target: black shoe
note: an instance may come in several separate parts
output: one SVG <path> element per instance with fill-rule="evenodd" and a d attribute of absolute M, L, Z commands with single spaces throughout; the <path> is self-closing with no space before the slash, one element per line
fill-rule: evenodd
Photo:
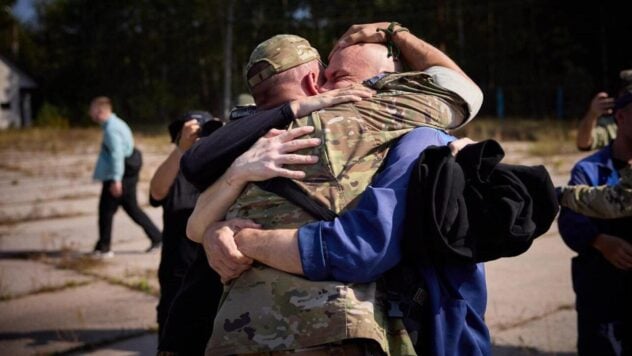
<path fill-rule="evenodd" d="M 149 253 L 150 253 L 160 249 L 162 243 L 160 242 L 162 241 L 155 241 L 157 242 L 152 242 L 149 248 L 144 252 Z"/>

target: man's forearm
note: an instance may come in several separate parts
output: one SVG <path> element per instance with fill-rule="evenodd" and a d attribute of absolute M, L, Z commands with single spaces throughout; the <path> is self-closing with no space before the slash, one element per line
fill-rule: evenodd
<path fill-rule="evenodd" d="M 157 200 L 161 200 L 165 198 L 177 176 L 179 169 L 179 164 L 182 154 L 180 150 L 176 147 L 159 167 L 152 178 L 150 184 L 150 194 L 153 199 Z"/>
<path fill-rule="evenodd" d="M 471 80 L 452 59 L 435 47 L 409 32 L 398 32 L 393 37 L 393 41 L 400 49 L 402 57 L 413 70 L 422 71 L 433 66 L 440 66 L 452 69 L 456 71 Z"/>
<path fill-rule="evenodd" d="M 261 263 L 273 268 L 286 272 L 300 275 L 304 274 L 299 253 L 297 233 L 297 229 L 256 230 L 254 229 L 245 229 L 236 235 L 235 241 L 239 250 L 245 255 Z"/>
<path fill-rule="evenodd" d="M 226 213 L 242 192 L 247 182 L 235 179 L 231 170 L 229 169 L 212 185 L 201 194 L 196 203 L 194 210 L 187 223 L 187 236 L 192 240 L 201 244 L 204 233 L 211 224 L 223 220 Z"/>
<path fill-rule="evenodd" d="M 578 128 L 578 132 L 576 140 L 576 146 L 580 149 L 586 150 L 592 148 L 592 133 L 595 128 L 599 116 L 595 114 L 590 111 L 588 111 L 581 120 Z"/>

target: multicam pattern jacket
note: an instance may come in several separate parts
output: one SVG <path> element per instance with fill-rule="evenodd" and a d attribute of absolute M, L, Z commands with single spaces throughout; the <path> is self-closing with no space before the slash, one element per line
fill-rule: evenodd
<path fill-rule="evenodd" d="M 600 149 L 606 146 L 616 138 L 617 130 L 617 126 L 615 120 L 613 116 L 608 116 L 604 117 L 600 117 L 595 127 L 592 132 L 592 142 L 590 148 L 590 150 Z"/>
<path fill-rule="evenodd" d="M 339 282 L 315 282 L 263 266 L 256 266 L 239 277 L 226 289 L 225 297 L 219 307 L 213 334 L 207 346 L 207 355 L 215 355 L 297 349 L 355 338 L 371 339 L 379 343 L 383 350 L 392 354 L 414 354 L 410 340 L 401 326 L 392 328 L 393 322 L 384 317 L 384 300 L 375 283 L 363 284 L 347 284 Z M 415 127 L 428 126 L 443 129 L 455 128 L 461 125 L 469 115 L 466 103 L 457 95 L 436 85 L 429 76 L 421 72 L 388 74 L 371 82 L 372 87 L 380 90 L 373 98 L 353 104 L 346 104 L 320 111 L 294 121 L 292 127 L 311 125 L 316 128 L 311 136 L 321 138 L 321 147 L 301 152 L 317 155 L 320 161 L 315 165 L 297 167 L 306 171 L 306 178 L 297 182 L 309 195 L 337 213 L 352 208 L 359 195 L 364 191 L 381 164 L 391 143 Z M 250 184 L 227 213 L 227 218 L 248 218 L 262 224 L 264 228 L 286 228 L 297 227 L 314 220 L 306 212 L 282 198 Z"/>
<path fill-rule="evenodd" d="M 618 184 L 611 186 L 604 185 L 604 186 L 593 187 L 584 185 L 564 186 L 560 188 L 562 193 L 560 203 L 564 206 L 581 214 L 591 217 L 603 219 L 612 219 L 632 216 L 632 166 L 629 166 L 620 171 L 621 178 Z"/>

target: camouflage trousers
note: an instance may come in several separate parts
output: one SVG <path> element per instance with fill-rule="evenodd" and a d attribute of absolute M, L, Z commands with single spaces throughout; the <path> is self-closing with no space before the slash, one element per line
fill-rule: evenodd
<path fill-rule="evenodd" d="M 289 355 L 312 356 L 328 356 L 332 355 L 341 356 L 381 356 L 385 355 L 378 344 L 370 340 L 354 339 L 356 340 L 346 340 L 345 342 L 328 344 L 312 347 L 300 349 L 268 352 L 252 353 L 245 355 L 252 356 L 282 356 Z"/>

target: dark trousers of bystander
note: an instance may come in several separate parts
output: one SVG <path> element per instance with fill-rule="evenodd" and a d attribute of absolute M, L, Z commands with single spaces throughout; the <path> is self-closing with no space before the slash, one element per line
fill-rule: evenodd
<path fill-rule="evenodd" d="M 159 342 L 159 351 L 170 352 L 180 355 L 203 355 L 207 343 L 213 331 L 213 324 L 223 290 L 223 286 L 218 275 L 209 266 L 203 248 L 199 247 L 197 256 L 185 276 L 180 289 L 171 304 L 167 320 L 161 331 Z"/>
<path fill-rule="evenodd" d="M 110 251 L 111 247 L 112 224 L 114 215 L 121 205 L 124 210 L 134 222 L 142 227 L 146 234 L 153 244 L 158 244 L 161 240 L 161 232 L 151 220 L 138 205 L 136 194 L 136 188 L 138 181 L 138 176 L 132 177 L 126 177 L 122 180 L 123 192 L 122 196 L 118 198 L 114 197 L 110 192 L 110 185 L 113 181 L 105 181 L 103 184 L 99 204 L 99 239 L 95 247 L 95 251 L 106 252 Z"/>

